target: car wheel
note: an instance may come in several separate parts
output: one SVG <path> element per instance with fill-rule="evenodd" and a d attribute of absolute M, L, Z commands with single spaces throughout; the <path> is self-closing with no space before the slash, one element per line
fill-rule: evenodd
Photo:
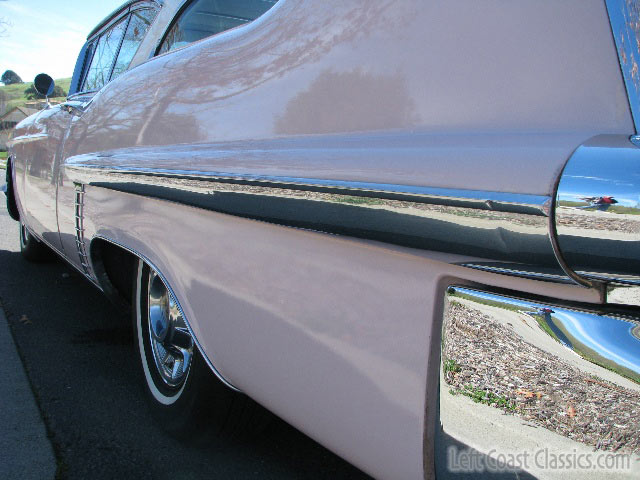
<path fill-rule="evenodd" d="M 254 431 L 265 423 L 266 411 L 246 396 L 229 388 L 216 378 L 200 352 L 185 322 L 182 311 L 174 295 L 157 272 L 140 259 L 137 268 L 133 299 L 135 303 L 133 310 L 134 336 L 139 353 L 143 383 L 153 414 L 167 432 L 186 440 L 197 440 L 212 434 L 239 435 Z"/>
<path fill-rule="evenodd" d="M 23 257 L 30 262 L 39 263 L 45 262 L 51 260 L 52 256 L 52 253 L 48 246 L 41 242 L 34 236 L 29 231 L 25 224 L 20 220 L 19 239 L 20 237 L 20 250 Z"/>

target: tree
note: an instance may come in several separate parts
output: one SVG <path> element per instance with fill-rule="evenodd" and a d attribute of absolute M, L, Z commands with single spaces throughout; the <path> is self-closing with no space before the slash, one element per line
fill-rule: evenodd
<path fill-rule="evenodd" d="M 13 84 L 24 83 L 23 82 L 19 75 L 17 75 L 14 71 L 10 70 L 6 70 L 2 75 L 0 79 L 0 81 L 6 85 L 10 85 Z"/>
<path fill-rule="evenodd" d="M 0 37 L 4 37 L 9 29 L 12 25 L 6 18 L 2 17 L 0 17 Z M 6 0 L 0 0 L 0 2 L 4 1 L 8 1 Z"/>
<path fill-rule="evenodd" d="M 29 100 L 42 99 L 46 97 L 37 92 L 33 83 L 24 91 L 24 96 Z M 50 96 L 50 98 L 59 97 L 66 97 L 67 93 L 58 84 L 54 88 L 53 92 Z"/>

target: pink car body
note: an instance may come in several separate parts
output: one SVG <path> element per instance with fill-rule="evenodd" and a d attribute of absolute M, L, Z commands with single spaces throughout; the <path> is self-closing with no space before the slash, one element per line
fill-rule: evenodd
<path fill-rule="evenodd" d="M 447 469 L 436 466 L 441 432 L 462 438 L 443 421 L 441 399 L 451 389 L 443 384 L 441 350 L 452 286 L 468 288 L 466 302 L 477 291 L 549 305 L 607 313 L 612 305 L 636 313 L 634 270 L 609 272 L 604 280 L 573 264 L 563 235 L 558 187 L 563 169 L 578 147 L 624 150 L 637 161 L 636 147 L 626 140 L 636 132 L 606 5 L 600 0 L 480 2 L 282 0 L 254 22 L 154 57 L 156 43 L 178 12 L 181 1 L 164 1 L 128 70 L 95 92 L 75 94 L 66 105 L 48 108 L 17 125 L 10 152 L 15 197 L 20 218 L 32 235 L 49 246 L 106 293 L 115 291 L 108 265 L 100 261 L 106 243 L 136 256 L 158 270 L 180 304 L 200 350 L 219 377 L 369 474 L 379 478 L 428 478 Z M 486 453 L 490 430 L 514 432 L 504 425 L 482 426 L 482 417 L 469 413 L 476 407 L 498 412 L 492 401 L 475 404 L 463 395 L 473 427 L 465 444 Z M 591 444 L 546 427 L 564 446 Z M 637 252 L 638 233 L 620 241 Z M 621 420 L 626 433 L 638 427 L 632 420 Z M 534 388 L 515 383 L 509 398 L 518 399 L 517 389 Z M 638 394 L 632 381 L 625 399 Z"/>

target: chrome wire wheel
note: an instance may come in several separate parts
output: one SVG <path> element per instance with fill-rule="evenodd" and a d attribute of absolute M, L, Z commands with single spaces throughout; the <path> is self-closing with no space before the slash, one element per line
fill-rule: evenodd
<path fill-rule="evenodd" d="M 168 289 L 158 274 L 151 269 L 148 282 L 148 330 L 152 354 L 157 372 L 164 383 L 168 386 L 174 388 L 179 387 L 184 384 L 189 374 L 194 350 L 194 341 L 189 331 L 180 309 L 173 295 Z"/>

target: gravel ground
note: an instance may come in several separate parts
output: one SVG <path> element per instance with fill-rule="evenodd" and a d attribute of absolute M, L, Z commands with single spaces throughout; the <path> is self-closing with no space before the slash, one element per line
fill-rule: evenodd
<path fill-rule="evenodd" d="M 527 342 L 508 327 L 495 321 L 481 312 L 453 300 L 449 305 L 447 333 L 445 340 L 443 360 L 446 381 L 452 394 L 469 396 L 576 441 L 600 450 L 628 453 L 640 453 L 640 394 L 583 372 L 575 367 Z"/>
<path fill-rule="evenodd" d="M 599 231 L 618 232 L 628 234 L 636 234 L 640 233 L 640 216 L 636 215 L 622 214 L 613 214 L 610 212 L 602 212 L 594 210 L 581 210 L 573 208 L 561 207 L 558 210 L 557 221 L 557 225 L 563 227 L 570 227 L 579 229 L 583 231 Z"/>

